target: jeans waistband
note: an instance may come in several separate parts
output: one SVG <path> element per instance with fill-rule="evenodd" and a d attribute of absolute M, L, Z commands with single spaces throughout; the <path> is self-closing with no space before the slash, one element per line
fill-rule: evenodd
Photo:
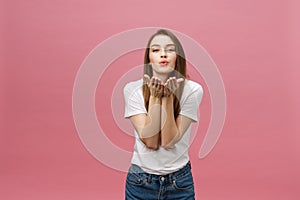
<path fill-rule="evenodd" d="M 160 177 L 164 177 L 166 179 L 172 180 L 177 179 L 184 176 L 185 175 L 190 172 L 191 168 L 191 165 L 190 160 L 184 167 L 174 172 L 169 174 L 163 175 L 150 174 L 142 170 L 139 166 L 132 164 L 129 171 L 132 173 L 137 173 L 145 178 L 152 180 L 158 180 L 162 178 Z"/>

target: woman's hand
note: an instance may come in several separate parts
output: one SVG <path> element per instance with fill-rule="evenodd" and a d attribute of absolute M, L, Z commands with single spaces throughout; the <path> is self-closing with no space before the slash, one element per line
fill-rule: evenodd
<path fill-rule="evenodd" d="M 156 97 L 161 98 L 164 94 L 164 86 L 162 81 L 158 78 L 153 76 L 150 80 L 150 77 L 149 76 L 145 74 L 144 77 L 144 83 L 147 84 L 147 85 L 150 90 L 150 95 Z"/>
<path fill-rule="evenodd" d="M 184 79 L 182 78 L 176 79 L 176 77 L 170 77 L 166 82 L 164 85 L 164 92 L 163 96 L 168 97 L 173 94 L 175 93 L 175 92 L 179 87 L 180 83 L 184 81 Z"/>

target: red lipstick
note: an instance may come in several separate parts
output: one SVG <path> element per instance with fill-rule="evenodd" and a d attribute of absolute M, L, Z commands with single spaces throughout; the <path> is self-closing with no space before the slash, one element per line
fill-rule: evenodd
<path fill-rule="evenodd" d="M 161 61 L 158 63 L 162 66 L 164 66 L 168 65 L 169 62 L 165 60 Z"/>

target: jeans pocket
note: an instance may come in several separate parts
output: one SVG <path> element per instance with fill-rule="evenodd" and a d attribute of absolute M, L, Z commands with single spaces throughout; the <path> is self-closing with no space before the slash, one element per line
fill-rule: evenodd
<path fill-rule="evenodd" d="M 128 181 L 126 182 L 132 185 L 139 186 L 143 185 L 144 181 L 143 183 L 142 178 L 139 174 L 140 173 L 128 172 L 126 181 Z"/>
<path fill-rule="evenodd" d="M 185 190 L 188 189 L 193 188 L 194 184 L 193 182 L 193 178 L 191 172 L 190 172 L 186 174 L 185 175 L 180 177 L 173 180 L 173 184 L 174 188 L 181 190 Z"/>

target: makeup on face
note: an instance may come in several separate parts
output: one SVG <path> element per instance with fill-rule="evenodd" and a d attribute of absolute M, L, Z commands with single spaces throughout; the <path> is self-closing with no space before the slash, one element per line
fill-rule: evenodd
<path fill-rule="evenodd" d="M 158 44 L 153 44 L 152 46 L 151 44 L 150 50 L 151 48 L 151 52 L 156 53 L 157 51 L 157 53 L 161 51 L 163 51 L 167 53 L 175 53 L 176 51 L 176 49 L 175 44 L 168 44 L 164 46 L 166 47 L 162 47 Z"/>
<path fill-rule="evenodd" d="M 169 36 L 163 35 L 158 35 L 156 36 L 155 36 L 150 44 L 149 49 L 149 59 L 152 67 L 153 73 L 153 75 L 159 78 L 164 81 L 167 79 L 169 73 L 170 73 L 174 70 L 176 63 L 177 54 L 176 50 L 176 46 L 173 42 Z"/>

